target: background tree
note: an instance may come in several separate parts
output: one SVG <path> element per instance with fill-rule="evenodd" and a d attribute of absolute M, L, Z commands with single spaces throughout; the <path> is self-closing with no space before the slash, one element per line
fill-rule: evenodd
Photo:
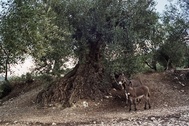
<path fill-rule="evenodd" d="M 57 57 L 63 54 L 59 52 L 65 52 L 63 51 L 57 51 L 59 47 L 65 47 L 62 45 L 57 45 L 56 41 L 61 41 L 66 39 L 64 38 L 70 34 L 64 30 L 60 30 L 56 25 L 55 18 L 56 15 L 46 3 L 42 1 L 34 1 L 30 0 L 25 1 L 19 0 L 15 0 L 11 2 L 9 1 L 6 3 L 2 2 L 4 9 L 1 14 L 1 25 L 0 29 L 1 33 L 1 46 L 0 44 L 1 50 L 1 73 L 5 73 L 5 79 L 7 80 L 8 65 L 11 64 L 17 63 L 21 60 L 22 61 L 28 55 L 32 56 L 35 60 L 38 67 L 36 70 L 46 72 L 51 70 L 45 69 L 50 63 L 52 61 L 44 57 Z M 53 51 L 58 53 L 53 55 Z M 53 62 L 56 64 L 58 62 Z M 44 64 L 47 63 L 49 64 Z"/>
<path fill-rule="evenodd" d="M 162 20 L 164 33 L 163 42 L 160 46 L 158 50 L 157 49 L 156 57 L 159 63 L 163 66 L 165 70 L 177 67 L 181 67 L 184 65 L 183 63 L 185 59 L 186 49 L 186 43 L 184 42 L 184 38 L 187 34 L 186 31 L 188 28 L 188 24 L 183 16 L 184 15 L 181 15 L 179 10 L 176 5 L 171 5 L 171 6 L 167 8 L 167 10 L 164 14 Z"/>
<path fill-rule="evenodd" d="M 8 11 L 7 8 L 3 6 L 4 8 L 2 11 L 1 15 L 0 26 L 0 33 L 1 38 L 0 45 L 0 54 L 1 61 L 0 59 L 1 69 L 1 73 L 5 73 L 5 80 L 8 81 L 8 72 L 10 69 L 9 65 L 12 64 L 19 62 L 17 61 L 22 59 L 21 55 L 22 56 L 25 49 L 24 50 L 24 46 L 20 46 L 19 39 L 19 37 L 16 31 L 18 30 L 17 25 L 17 23 L 13 20 L 16 20 L 16 17 L 14 16 L 14 12 L 12 8 L 11 9 L 10 7 Z"/>
<path fill-rule="evenodd" d="M 185 38 L 185 42 L 188 42 L 186 43 L 187 45 L 187 52 L 185 58 L 185 67 L 189 67 L 189 51 L 188 47 L 189 41 L 189 29 L 188 31 L 189 25 L 189 2 L 186 0 L 178 0 L 178 5 L 180 5 L 180 8 L 182 16 L 187 25 L 187 27 L 186 34 L 187 34 Z"/>
<path fill-rule="evenodd" d="M 116 40 L 112 43 L 107 46 L 109 47 L 108 54 L 108 59 L 113 62 L 111 62 L 107 61 L 109 65 L 110 70 L 113 74 L 115 72 L 126 71 L 130 75 L 137 72 L 142 71 L 147 61 L 149 53 L 155 49 L 160 41 L 160 39 L 158 41 L 158 37 L 160 38 L 160 34 L 158 34 L 159 25 L 158 21 L 159 17 L 154 8 L 156 3 L 154 1 L 150 1 L 146 2 L 145 0 L 140 0 L 142 1 L 128 1 L 124 3 L 126 9 L 125 14 L 121 23 L 124 27 L 122 31 L 119 29 L 117 29 L 116 37 L 117 35 L 118 40 Z M 125 36 L 127 37 L 125 41 L 124 35 Z M 146 64 L 149 64 L 149 60 L 148 63 Z"/>

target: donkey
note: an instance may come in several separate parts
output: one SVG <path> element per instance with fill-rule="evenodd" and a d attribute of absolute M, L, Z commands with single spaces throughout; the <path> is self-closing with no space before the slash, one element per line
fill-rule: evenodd
<path fill-rule="evenodd" d="M 131 106 L 133 102 L 135 112 L 137 110 L 136 105 L 136 101 L 139 99 L 144 98 L 145 100 L 145 104 L 144 109 L 148 108 L 147 107 L 147 103 L 150 110 L 151 107 L 150 102 L 150 95 L 149 88 L 146 86 L 140 84 L 139 86 L 137 82 L 137 84 L 132 82 L 133 81 L 128 80 L 123 74 L 121 75 L 120 75 L 119 79 L 119 83 L 123 85 L 125 92 L 126 98 L 128 98 L 129 106 L 129 111 L 131 111 Z"/>
<path fill-rule="evenodd" d="M 121 74 L 120 74 L 118 78 L 116 83 L 120 86 L 121 86 L 122 90 L 125 90 L 125 89 L 124 85 L 122 84 L 125 83 L 132 83 L 133 88 L 134 87 L 137 87 L 142 85 L 142 82 L 138 80 L 133 79 L 129 80 L 123 73 Z M 125 91 L 125 98 L 126 102 L 125 100 L 126 104 L 127 106 L 129 101 L 128 102 L 129 98 L 128 100 L 128 93 Z M 137 102 L 140 102 L 141 99 L 137 99 Z"/>

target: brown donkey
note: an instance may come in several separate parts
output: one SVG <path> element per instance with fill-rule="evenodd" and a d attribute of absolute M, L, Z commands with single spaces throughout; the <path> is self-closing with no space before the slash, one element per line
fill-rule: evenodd
<path fill-rule="evenodd" d="M 136 101 L 142 98 L 144 98 L 145 102 L 144 110 L 145 109 L 147 108 L 147 103 L 150 110 L 151 107 L 150 102 L 150 94 L 149 89 L 148 87 L 138 83 L 133 83 L 134 81 L 133 82 L 128 79 L 122 74 L 118 79 L 119 80 L 119 84 L 122 84 L 123 88 L 124 87 L 126 98 L 128 98 L 129 106 L 129 111 L 131 111 L 131 106 L 133 102 L 135 112 L 137 110 L 136 105 Z"/>
<path fill-rule="evenodd" d="M 126 89 L 125 88 L 123 84 L 124 83 L 132 83 L 133 88 L 134 87 L 137 87 L 142 85 L 141 81 L 134 79 L 129 80 L 123 73 L 121 74 L 120 74 L 117 80 L 117 84 L 122 87 L 123 91 L 124 90 Z M 128 94 L 125 90 L 125 100 L 127 101 L 125 101 L 126 103 L 127 106 L 129 101 L 128 102 L 129 98 L 128 100 Z M 142 99 L 137 99 L 137 102 L 140 102 L 141 100 Z"/>

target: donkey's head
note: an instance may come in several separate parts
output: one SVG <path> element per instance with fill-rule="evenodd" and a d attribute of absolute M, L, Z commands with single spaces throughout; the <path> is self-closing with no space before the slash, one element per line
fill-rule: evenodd
<path fill-rule="evenodd" d="M 123 88 L 125 92 L 126 104 L 128 104 L 129 94 L 128 89 L 130 85 L 132 85 L 130 80 L 122 73 L 123 74 L 120 74 L 117 80 L 119 85 L 123 86 L 122 87 L 122 90 Z"/>
<path fill-rule="evenodd" d="M 126 85 L 130 85 L 131 82 L 130 81 L 124 74 L 120 74 L 122 75 L 119 75 L 118 79 L 118 83 L 121 85 L 126 84 Z"/>

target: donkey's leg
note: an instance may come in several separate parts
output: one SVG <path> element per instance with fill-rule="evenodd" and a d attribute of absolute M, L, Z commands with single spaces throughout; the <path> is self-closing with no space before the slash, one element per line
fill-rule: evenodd
<path fill-rule="evenodd" d="M 149 109 L 151 109 L 150 98 L 148 96 L 148 103 Z"/>
<path fill-rule="evenodd" d="M 149 109 L 151 109 L 151 106 L 149 101 L 148 106 L 149 104 Z"/>
<path fill-rule="evenodd" d="M 147 103 L 150 110 L 151 107 L 150 102 L 150 98 L 149 97 L 145 97 L 145 104 L 144 109 L 147 109 Z"/>
<path fill-rule="evenodd" d="M 146 96 L 144 98 L 145 104 L 144 108 L 146 111 L 147 107 L 147 104 L 148 100 Z"/>
<path fill-rule="evenodd" d="M 129 99 L 129 97 L 126 91 L 125 94 L 125 102 L 127 107 L 129 100 L 128 102 Z"/>
<path fill-rule="evenodd" d="M 136 105 L 136 99 L 133 99 L 134 110 L 136 111 L 137 110 Z"/>
<path fill-rule="evenodd" d="M 146 105 L 147 107 L 147 102 L 145 100 L 145 104 L 144 109 L 146 110 L 147 109 Z"/>
<path fill-rule="evenodd" d="M 129 111 L 131 111 L 132 101 L 130 97 L 129 98 L 128 100 L 129 104 Z"/>

